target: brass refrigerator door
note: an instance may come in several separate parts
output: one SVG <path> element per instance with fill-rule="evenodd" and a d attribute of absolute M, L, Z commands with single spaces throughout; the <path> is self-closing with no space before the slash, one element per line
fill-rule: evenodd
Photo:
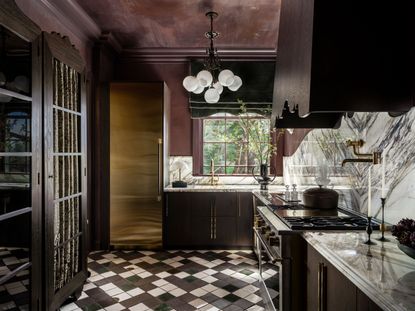
<path fill-rule="evenodd" d="M 111 83 L 110 88 L 110 238 L 110 244 L 116 248 L 132 248 L 155 249 L 162 247 L 162 204 L 161 200 L 163 159 L 162 137 L 163 129 L 163 83 Z"/>

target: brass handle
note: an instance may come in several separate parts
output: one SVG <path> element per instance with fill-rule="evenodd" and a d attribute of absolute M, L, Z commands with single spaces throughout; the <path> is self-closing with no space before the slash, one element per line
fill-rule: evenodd
<path fill-rule="evenodd" d="M 210 229 L 210 238 L 213 239 L 213 209 L 212 200 L 210 203 L 210 224 L 211 222 Z"/>
<path fill-rule="evenodd" d="M 214 239 L 216 239 L 216 221 L 217 221 L 216 217 L 217 213 L 216 210 L 216 206 L 214 202 L 214 208 L 213 206 L 214 210 Z"/>
<path fill-rule="evenodd" d="M 326 267 L 325 267 L 324 263 L 319 263 L 318 276 L 318 311 L 325 311 L 325 271 Z"/>
<path fill-rule="evenodd" d="M 161 201 L 162 189 L 162 170 L 163 172 L 162 163 L 162 153 L 163 155 L 162 148 L 162 140 L 160 137 L 158 140 L 158 192 L 157 201 L 159 202 Z"/>

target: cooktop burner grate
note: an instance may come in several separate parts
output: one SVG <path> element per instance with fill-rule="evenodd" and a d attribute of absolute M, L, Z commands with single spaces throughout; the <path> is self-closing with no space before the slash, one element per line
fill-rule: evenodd
<path fill-rule="evenodd" d="M 367 225 L 367 219 L 359 216 L 349 216 L 341 217 L 337 216 L 333 217 L 306 216 L 304 217 L 282 217 L 283 220 L 291 229 L 296 230 L 308 229 L 319 230 L 365 230 Z M 378 230 L 380 226 L 376 223 L 372 223 L 373 230 Z"/>

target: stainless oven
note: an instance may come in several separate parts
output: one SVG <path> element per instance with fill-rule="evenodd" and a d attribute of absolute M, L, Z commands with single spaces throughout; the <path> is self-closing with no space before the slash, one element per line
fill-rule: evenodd
<path fill-rule="evenodd" d="M 274 311 L 278 310 L 282 310 L 282 300 L 280 294 L 280 284 L 282 284 L 282 266 L 283 260 L 279 255 L 274 253 L 267 241 L 267 237 L 264 235 L 261 227 L 254 228 L 254 234 L 255 252 L 258 258 L 258 267 L 260 278 L 260 290 L 265 305 L 265 309 Z"/>
<path fill-rule="evenodd" d="M 281 230 L 278 224 L 272 223 L 268 220 L 267 213 L 270 213 L 269 209 L 265 206 L 256 205 L 257 201 L 254 205 L 254 250 L 258 259 L 258 266 L 260 278 L 260 289 L 266 310 L 277 311 L 290 311 L 305 310 L 304 302 L 297 293 L 303 293 L 304 280 L 302 279 L 306 272 L 303 269 L 302 261 L 305 255 L 304 243 L 300 235 L 295 234 L 291 231 Z"/>

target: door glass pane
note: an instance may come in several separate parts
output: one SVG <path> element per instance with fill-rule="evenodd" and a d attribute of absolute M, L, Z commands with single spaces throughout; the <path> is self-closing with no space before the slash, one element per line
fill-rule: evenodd
<path fill-rule="evenodd" d="M 31 43 L 25 41 L 0 25 L 0 49 L 1 53 L 0 82 L 0 88 L 21 94 L 30 96 L 31 92 L 31 84 L 30 80 L 31 74 Z M 0 100 L 10 100 L 9 96 L 0 93 Z"/>
<path fill-rule="evenodd" d="M 14 99 L 9 102 L 2 102 L 0 97 L 0 215 L 15 211 L 24 208 L 31 207 L 31 158 L 30 154 L 31 150 L 31 103 Z"/>
<path fill-rule="evenodd" d="M 81 194 L 82 189 L 81 180 L 81 138 L 80 131 L 81 127 L 79 73 L 55 59 L 54 64 L 54 91 L 53 114 L 53 139 L 54 189 L 54 270 L 55 282 L 54 287 L 56 291 L 65 286 L 80 270 L 79 259 L 80 250 L 81 216 Z"/>
<path fill-rule="evenodd" d="M 29 259 L 29 250 L 31 242 L 31 213 L 27 213 L 6 219 L 0 222 L 0 257 L 1 259 L 0 266 L 3 264 L 12 270 L 18 266 L 23 262 L 27 262 Z M 18 230 L 15 228 L 21 228 Z"/>

